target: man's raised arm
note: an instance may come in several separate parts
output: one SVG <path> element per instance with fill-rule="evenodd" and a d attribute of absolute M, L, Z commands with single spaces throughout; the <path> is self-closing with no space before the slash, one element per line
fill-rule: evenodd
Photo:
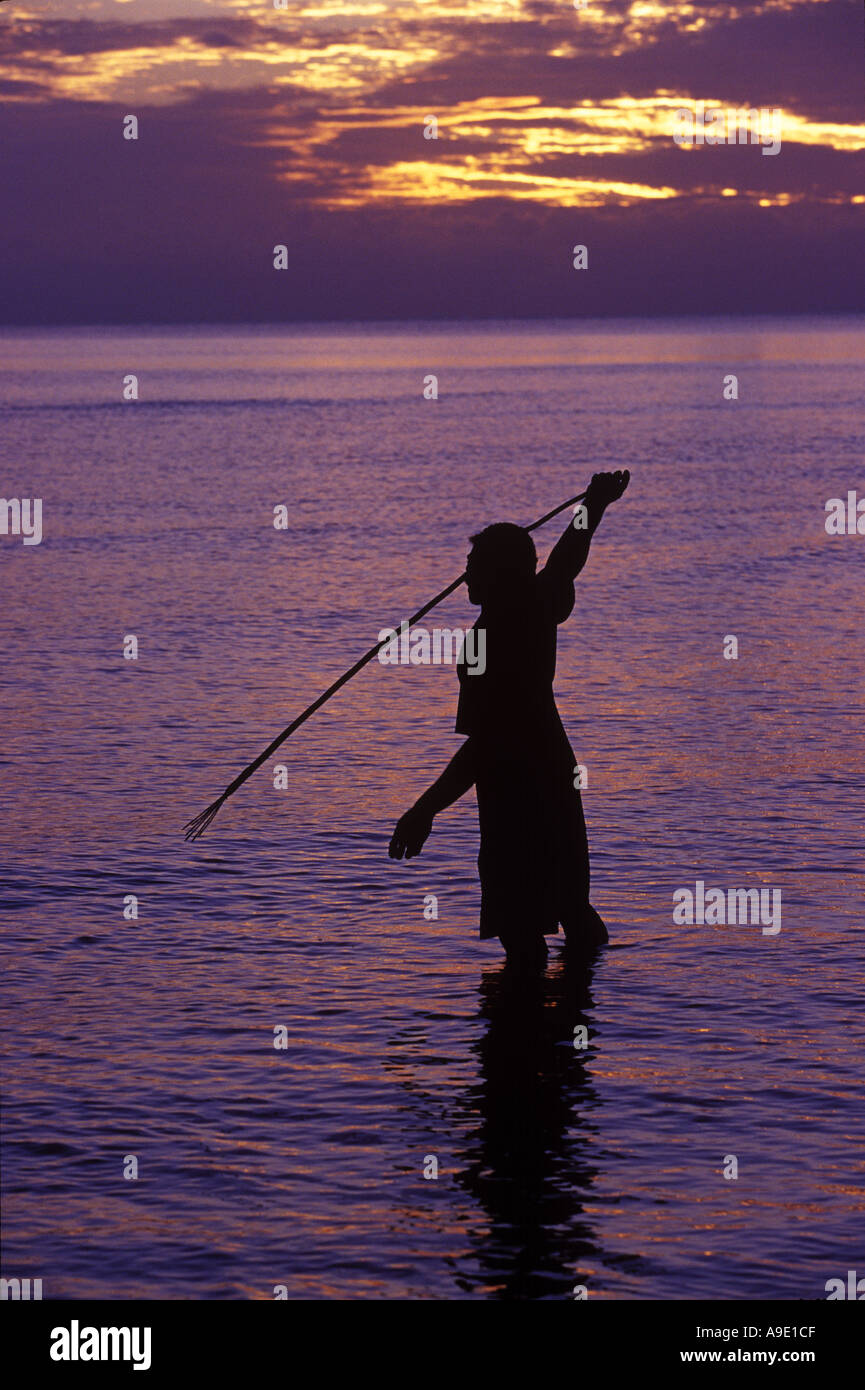
<path fill-rule="evenodd" d="M 544 570 L 550 577 L 573 581 L 586 563 L 592 538 L 607 506 L 621 497 L 628 485 L 630 478 L 628 469 L 613 472 L 597 473 L 592 478 L 582 505 L 582 518 L 586 525 L 578 527 L 572 522 L 553 548 Z"/>

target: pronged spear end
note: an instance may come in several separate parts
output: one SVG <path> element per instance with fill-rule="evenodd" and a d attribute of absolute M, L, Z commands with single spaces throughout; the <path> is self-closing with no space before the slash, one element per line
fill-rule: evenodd
<path fill-rule="evenodd" d="M 185 833 L 184 837 L 186 841 L 193 841 L 200 837 L 213 821 L 226 798 L 222 796 L 201 813 L 188 822 L 183 828 Z"/>

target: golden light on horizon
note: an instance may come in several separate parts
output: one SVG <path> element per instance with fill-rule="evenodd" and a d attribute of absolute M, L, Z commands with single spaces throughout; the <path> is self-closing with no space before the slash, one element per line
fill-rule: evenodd
<path fill-rule="evenodd" d="M 455 203 L 508 196 L 511 200 L 541 202 L 554 206 L 596 207 L 623 201 L 672 198 L 679 195 L 676 189 L 609 180 L 556 178 L 509 171 L 470 157 L 458 163 L 449 164 L 437 161 L 398 161 L 381 169 L 367 170 L 368 181 L 358 190 L 311 198 L 312 202 L 320 206 L 336 208 L 358 207 L 372 201 Z M 308 176 L 286 171 L 282 176 L 289 180 Z"/>

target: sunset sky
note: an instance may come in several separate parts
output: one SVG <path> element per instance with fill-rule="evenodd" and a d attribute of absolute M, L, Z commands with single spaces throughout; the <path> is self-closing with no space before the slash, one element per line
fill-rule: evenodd
<path fill-rule="evenodd" d="M 0 159 L 6 251 L 0 273 L 1 317 L 8 322 L 256 320 L 843 310 L 861 308 L 865 125 L 862 89 L 863 9 L 851 0 L 698 0 L 689 4 L 590 0 L 585 9 L 546 0 L 457 0 L 452 4 L 286 0 L 286 9 L 238 0 L 7 0 L 0 8 Z M 700 100 L 708 107 L 780 108 L 782 149 L 768 158 L 758 145 L 678 148 L 673 113 Z M 570 249 L 578 242 L 589 246 L 589 271 L 574 272 Z M 289 246 L 289 271 L 273 271 L 272 248 Z M 125 114 L 138 115 L 140 139 L 122 139 Z M 439 140 L 423 139 L 428 116 L 439 121 Z"/>

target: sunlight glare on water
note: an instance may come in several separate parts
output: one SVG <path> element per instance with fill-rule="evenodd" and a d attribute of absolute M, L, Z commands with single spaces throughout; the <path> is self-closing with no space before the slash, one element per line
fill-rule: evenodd
<path fill-rule="evenodd" d="M 7 333 L 0 346 L 5 495 L 43 497 L 43 544 L 0 543 L 6 1061 L 4 1269 L 44 1279 L 45 1298 L 271 1298 L 278 1283 L 294 1298 L 568 1298 L 579 1282 L 596 1298 L 814 1298 L 860 1259 L 863 1203 L 862 998 L 862 538 L 825 535 L 825 500 L 865 486 L 860 457 L 865 344 L 861 320 L 709 321 Z M 517 986 L 502 972 L 499 942 L 479 943 L 474 796 L 442 815 L 420 859 L 397 864 L 386 857 L 393 823 L 456 751 L 454 669 L 367 667 L 232 799 L 200 842 L 185 845 L 180 828 L 364 649 L 462 571 L 469 533 L 494 520 L 530 521 L 584 486 L 595 469 L 631 469 L 629 494 L 604 520 L 560 638 L 556 697 L 576 755 L 589 771 L 585 794 L 595 901 L 614 943 L 588 974 L 565 968 L 553 946 L 546 982 Z M 694 883 L 782 889 L 782 931 L 772 938 L 755 926 L 673 926 L 672 893 Z M 475 615 L 462 589 L 435 612 L 439 626 L 466 626 Z M 137 373 L 141 399 L 124 404 L 120 383 Z M 740 400 L 721 399 L 727 372 L 739 375 Z M 139 640 L 138 662 L 121 658 L 126 633 Z M 123 1181 L 123 1156 L 135 1154 L 139 1181 Z M 422 398 L 426 374 L 438 375 L 439 400 Z M 725 635 L 738 636 L 739 660 L 723 660 Z M 438 896 L 439 920 L 423 920 L 426 894 Z M 139 897 L 138 920 L 122 918 L 127 894 Z M 272 766 L 287 766 L 288 789 L 274 789 Z M 289 508 L 288 530 L 272 526 L 278 503 Z M 590 1030 L 585 1053 L 572 1046 L 579 1023 Z M 437 1156 L 439 1180 L 423 1179 L 426 1156 Z M 726 1155 L 738 1157 L 738 1180 L 723 1178 Z M 545 556 L 560 520 L 536 537 Z"/>

